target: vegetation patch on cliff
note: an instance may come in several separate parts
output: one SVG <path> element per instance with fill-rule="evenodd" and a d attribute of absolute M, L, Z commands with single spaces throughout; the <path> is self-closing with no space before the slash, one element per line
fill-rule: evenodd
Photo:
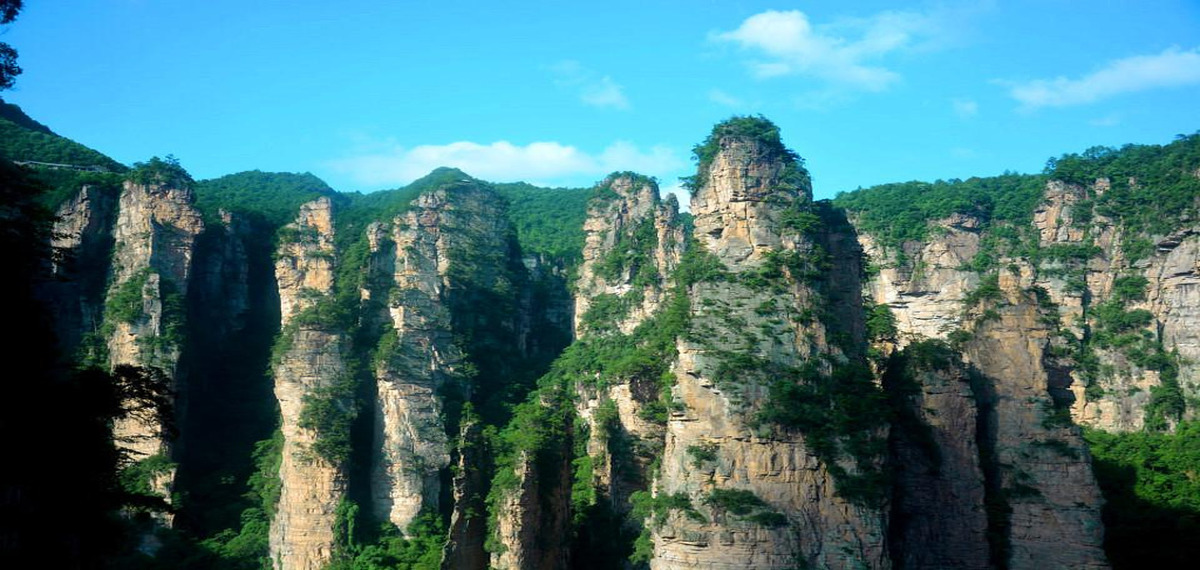
<path fill-rule="evenodd" d="M 693 157 L 698 163 L 697 175 L 681 178 L 684 187 L 693 194 L 708 183 L 709 170 L 721 148 L 722 141 L 739 139 L 756 143 L 764 154 L 760 158 L 766 162 L 778 161 L 783 164 L 783 170 L 778 181 L 780 190 L 807 190 L 811 187 L 810 175 L 805 167 L 803 158 L 783 144 L 778 126 L 761 115 L 756 116 L 735 116 L 715 125 L 704 141 L 693 148 Z"/>

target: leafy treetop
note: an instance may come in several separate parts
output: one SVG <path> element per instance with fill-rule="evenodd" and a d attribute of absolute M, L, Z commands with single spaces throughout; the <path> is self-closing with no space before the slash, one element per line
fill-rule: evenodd
<path fill-rule="evenodd" d="M 168 155 L 164 158 L 154 157 L 147 161 L 135 163 L 132 170 L 127 174 L 127 180 L 141 185 L 159 185 L 178 188 L 189 187 L 195 182 L 191 176 L 180 164 L 179 160 L 172 155 Z"/>
<path fill-rule="evenodd" d="M 1045 178 L 1041 176 L 1007 173 L 999 176 L 980 178 L 941 180 L 931 183 L 916 181 L 886 184 L 839 194 L 833 201 L 836 206 L 849 210 L 856 217 L 858 230 L 874 236 L 883 246 L 895 246 L 905 241 L 921 241 L 927 236 L 930 222 L 958 213 L 971 215 L 981 219 L 984 224 L 1003 221 L 1026 224 L 1032 220 L 1032 213 L 1043 196 Z"/>
<path fill-rule="evenodd" d="M 721 141 L 727 139 L 742 139 L 756 141 L 765 150 L 767 160 L 780 160 L 785 165 L 784 182 L 796 185 L 805 185 L 809 180 L 809 173 L 804 167 L 804 159 L 783 144 L 778 126 L 762 115 L 756 116 L 734 116 L 714 126 L 711 132 L 703 142 L 693 147 L 693 157 L 698 163 L 697 175 L 683 178 L 684 186 L 693 193 L 707 183 L 708 170 L 721 148 Z"/>
<path fill-rule="evenodd" d="M 272 226 L 279 227 L 293 221 L 300 205 L 322 196 L 334 197 L 338 194 L 322 180 L 311 173 L 272 173 L 255 170 L 228 175 L 219 178 L 201 181 L 195 185 L 197 207 L 210 216 L 221 208 L 240 213 L 258 213 Z"/>
<path fill-rule="evenodd" d="M 1128 228 L 1158 234 L 1169 233 L 1181 218 L 1196 216 L 1200 194 L 1200 132 L 1189 135 L 1178 135 L 1175 141 L 1166 145 L 1124 145 L 1120 149 L 1099 146 L 1090 148 L 1079 154 L 1066 154 L 1048 161 L 1044 172 L 1051 178 L 1074 184 L 1087 185 L 1102 177 L 1110 180 L 1110 189 L 1095 199 L 1096 213 L 1119 220 Z"/>

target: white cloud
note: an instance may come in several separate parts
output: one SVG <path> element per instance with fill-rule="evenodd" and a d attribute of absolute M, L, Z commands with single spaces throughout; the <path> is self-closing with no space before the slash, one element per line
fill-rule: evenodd
<path fill-rule="evenodd" d="M 624 93 L 623 87 L 606 74 L 602 76 L 594 71 L 583 67 L 579 62 L 572 60 L 564 60 L 550 67 L 555 76 L 555 83 L 561 88 L 569 89 L 576 92 L 581 102 L 589 106 L 627 110 L 632 106 Z"/>
<path fill-rule="evenodd" d="M 723 106 L 735 108 L 742 107 L 744 104 L 742 100 L 719 89 L 712 89 L 708 95 L 709 100 Z"/>
<path fill-rule="evenodd" d="M 1086 104 L 1123 94 L 1163 88 L 1200 84 L 1200 48 L 1184 51 L 1173 47 L 1155 55 L 1141 55 L 1111 61 L 1101 69 L 1077 79 L 1070 79 L 1061 76 L 1053 79 L 1042 79 L 1021 83 L 1009 83 L 1010 95 L 1022 104 L 1022 108 L 1029 110 L 1044 107 L 1059 107 Z"/>
<path fill-rule="evenodd" d="M 331 161 L 329 166 L 365 185 L 377 186 L 406 184 L 441 166 L 455 167 L 484 180 L 499 181 L 537 180 L 546 183 L 580 183 L 580 177 L 598 178 L 613 171 L 628 170 L 661 176 L 679 171 L 688 164 L 672 150 L 661 145 L 644 150 L 629 142 L 617 141 L 597 154 L 590 154 L 575 147 L 557 142 L 536 142 L 520 146 L 503 140 L 484 145 L 466 140 L 442 145 L 423 145 L 407 148 L 394 145 L 387 149 Z"/>
<path fill-rule="evenodd" d="M 972 100 L 964 99 L 954 99 L 952 102 L 954 113 L 961 118 L 969 118 L 978 114 L 978 103 Z"/>
<path fill-rule="evenodd" d="M 882 91 L 900 79 L 899 74 L 879 64 L 878 60 L 896 52 L 934 49 L 943 43 L 949 13 L 882 12 L 867 18 L 842 20 L 826 25 L 814 25 L 802 11 L 770 11 L 748 17 L 736 30 L 714 34 L 711 39 L 735 44 L 744 49 L 759 53 L 763 58 L 748 62 L 751 72 L 760 78 L 794 75 L 812 76 L 844 87 L 868 91 Z"/>
<path fill-rule="evenodd" d="M 663 199 L 666 199 L 668 195 L 675 195 L 680 207 L 680 211 L 690 211 L 690 194 L 683 186 L 681 182 L 676 179 L 674 182 L 666 183 L 660 187 L 660 194 Z"/>

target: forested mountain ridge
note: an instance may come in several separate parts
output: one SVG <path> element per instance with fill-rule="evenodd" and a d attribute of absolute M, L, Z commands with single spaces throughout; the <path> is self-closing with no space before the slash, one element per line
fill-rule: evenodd
<path fill-rule="evenodd" d="M 247 172 L 195 183 L 175 160 L 153 159 L 56 199 L 54 280 L 38 280 L 38 294 L 54 313 L 59 349 L 103 370 L 129 363 L 150 371 L 174 392 L 173 426 L 149 416 L 117 421 L 118 448 L 144 453 L 119 473 L 129 499 L 105 564 L 133 568 L 501 568 L 908 567 L 1015 568 L 1171 565 L 1194 556 L 1185 533 L 1197 519 L 1193 417 L 1198 385 L 1200 137 L 1059 157 L 1042 174 L 885 185 L 814 202 L 805 163 L 766 118 L 738 117 L 720 124 L 695 148 L 699 171 L 689 181 L 694 229 L 649 177 L 617 172 L 587 190 L 483 182 L 455 169 L 439 169 L 404 188 L 365 195 L 337 193 L 311 174 Z"/>

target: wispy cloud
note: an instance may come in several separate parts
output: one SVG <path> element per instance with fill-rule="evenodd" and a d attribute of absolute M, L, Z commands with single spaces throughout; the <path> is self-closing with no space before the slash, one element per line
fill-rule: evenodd
<path fill-rule="evenodd" d="M 331 161 L 329 167 L 367 185 L 393 185 L 406 184 L 441 166 L 457 167 L 473 176 L 492 181 L 537 181 L 545 183 L 579 183 L 579 177 L 599 177 L 613 171 L 628 170 L 663 176 L 676 172 L 688 164 L 672 150 L 663 146 L 655 146 L 646 150 L 626 141 L 614 142 L 598 153 L 588 153 L 573 146 L 551 141 L 518 145 L 505 141 L 482 144 L 466 140 L 442 145 L 422 145 L 409 148 L 393 145 L 385 149 Z"/>
<path fill-rule="evenodd" d="M 973 117 L 977 115 L 979 110 L 978 104 L 976 101 L 967 99 L 953 99 L 952 104 L 954 113 L 959 117 L 964 119 Z"/>
<path fill-rule="evenodd" d="M 674 195 L 678 202 L 682 211 L 690 211 L 690 193 L 686 190 L 678 179 L 674 179 L 674 181 L 664 183 L 660 188 L 660 194 L 664 199 L 669 195 Z"/>
<path fill-rule="evenodd" d="M 760 78 L 794 75 L 810 76 L 844 88 L 866 91 L 882 91 L 900 80 L 900 75 L 882 64 L 881 60 L 894 53 L 936 49 L 946 43 L 953 28 L 948 22 L 963 15 L 957 12 L 937 11 L 928 13 L 887 11 L 865 18 L 839 20 L 828 24 L 814 25 L 806 14 L 798 10 L 786 11 L 769 10 L 749 17 L 735 30 L 713 34 L 710 39 L 735 44 L 745 50 L 758 53 L 760 57 L 747 62 L 752 74 Z"/>
<path fill-rule="evenodd" d="M 572 90 L 576 93 L 582 103 L 590 106 L 623 110 L 627 110 L 631 108 L 630 102 L 624 93 L 623 87 L 607 75 L 603 75 L 582 66 L 578 61 L 570 60 L 564 60 L 550 67 L 551 72 L 555 75 L 555 84 L 562 88 Z"/>
<path fill-rule="evenodd" d="M 710 101 L 726 107 L 737 108 L 744 106 L 744 102 L 742 100 L 719 89 L 713 89 L 709 91 L 708 97 Z"/>
<path fill-rule="evenodd" d="M 1159 54 L 1135 56 L 1111 61 L 1101 68 L 1087 75 L 1074 79 L 1061 76 L 1053 79 L 1042 79 L 1021 83 L 1007 83 L 1010 95 L 1020 103 L 1023 109 L 1029 110 L 1045 107 L 1060 107 L 1086 104 L 1124 94 L 1166 88 L 1200 84 L 1200 47 L 1185 51 L 1173 46 Z"/>
<path fill-rule="evenodd" d="M 1120 116 L 1113 114 L 1087 121 L 1091 126 L 1104 127 L 1111 127 L 1119 125 L 1121 121 Z"/>

